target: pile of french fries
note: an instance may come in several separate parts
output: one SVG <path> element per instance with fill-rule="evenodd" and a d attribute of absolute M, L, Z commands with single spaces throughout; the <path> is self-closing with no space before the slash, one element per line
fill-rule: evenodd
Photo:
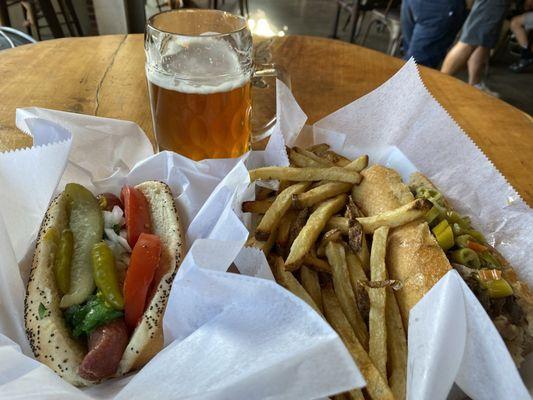
<path fill-rule="evenodd" d="M 291 165 L 287 167 L 266 167 L 249 171 L 251 180 L 279 180 L 279 189 L 275 191 L 256 185 L 256 200 L 243 202 L 242 211 L 258 214 L 258 225 L 246 244 L 259 248 L 265 253 L 277 282 L 306 302 L 329 322 L 339 335 L 361 371 L 367 383 L 366 387 L 337 395 L 334 399 L 405 399 L 406 385 L 407 347 L 406 335 L 394 292 L 402 283 L 388 279 L 386 264 L 387 237 L 390 229 L 420 218 L 432 207 L 422 198 L 393 211 L 366 218 L 350 196 L 353 186 L 359 184 L 362 178 L 361 173 L 368 165 L 368 156 L 364 155 L 352 161 L 330 150 L 328 144 L 319 144 L 306 149 L 296 147 L 287 149 Z"/>

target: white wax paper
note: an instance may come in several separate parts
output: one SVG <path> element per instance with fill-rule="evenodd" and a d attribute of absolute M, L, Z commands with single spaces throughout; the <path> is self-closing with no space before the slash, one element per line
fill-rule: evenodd
<path fill-rule="evenodd" d="M 472 217 L 474 226 L 478 227 L 515 268 L 521 278 L 531 286 L 533 282 L 533 266 L 530 251 L 533 246 L 533 213 L 502 175 L 432 96 L 422 82 L 415 64 L 411 59 L 396 75 L 372 92 L 326 117 L 314 125 L 313 135 L 316 142 L 326 141 L 343 153 L 369 153 L 371 161 L 382 163 L 398 170 L 406 181 L 414 170 L 420 170 L 436 184 L 459 212 Z M 486 313 L 455 271 L 451 271 L 411 310 L 409 327 L 408 399 L 444 399 L 454 382 L 467 394 L 475 399 L 530 399 L 529 394 L 503 342 Z M 533 388 L 533 380 L 527 382 L 529 388 Z M 523 369 L 531 365 L 526 362 Z"/>
<path fill-rule="evenodd" d="M 118 398 L 143 397 L 147 387 L 156 395 L 194 398 L 270 398 L 305 399 L 327 395 L 329 389 L 361 385 L 362 380 L 345 353 L 339 350 L 338 338 L 301 302 L 269 281 L 273 278 L 262 254 L 252 249 L 241 249 L 245 231 L 241 222 L 249 226 L 249 217 L 239 211 L 239 201 L 253 197 L 253 190 L 246 185 L 246 172 L 241 162 L 226 160 L 222 170 L 218 160 L 207 161 L 201 165 L 168 153 L 152 157 L 136 167 L 128 177 L 120 167 L 109 180 L 102 175 L 97 187 L 102 188 L 156 178 L 173 181 L 177 203 L 189 226 L 187 234 L 196 239 L 176 279 L 165 318 L 167 348 L 131 379 L 127 377 L 85 391 L 84 395 L 110 397 L 118 392 Z M 527 252 L 533 243 L 533 237 L 526 229 L 533 222 L 530 210 L 500 174 L 425 89 L 412 60 L 384 85 L 320 121 L 312 127 L 303 127 L 305 116 L 284 85 L 278 82 L 278 121 L 266 152 L 254 152 L 242 158 L 248 168 L 266 165 L 288 165 L 284 145 L 326 142 L 344 155 L 369 154 L 373 163 L 381 163 L 399 170 L 404 180 L 417 168 L 435 182 L 459 211 L 472 216 L 475 223 L 509 259 L 523 278 L 531 284 L 533 271 Z M 454 383 L 473 398 L 530 398 L 502 341 L 488 317 L 456 272 L 450 271 L 412 310 L 409 331 L 408 399 L 445 399 Z M 46 393 L 56 398 L 72 398 L 72 389 L 44 367 L 22 355 L 16 343 L 28 354 L 20 324 L 21 284 L 12 254 L 6 271 L 0 269 L 0 277 L 13 280 L 14 286 L 0 284 L 0 302 L 10 301 L 8 319 L 0 320 L 0 383 L 0 399 L 6 385 L 19 394 Z M 243 274 L 265 278 L 259 279 L 224 272 L 232 260 Z M 17 366 L 5 379 L 1 365 L 5 359 Z M 9 254 L 10 246 L 0 240 L 0 255 Z M 320 345 L 336 349 L 331 360 L 331 351 L 319 351 Z M 19 382 L 25 382 L 28 393 L 20 392 Z M 284 319 L 295 306 L 294 320 Z M 206 187 L 196 190 L 197 183 L 206 180 Z M 272 344 L 272 334 L 279 334 L 279 340 Z M 253 321 L 259 309 L 263 318 Z M 175 376 L 183 376 L 183 382 L 175 382 Z M 453 398 L 461 398 L 461 394 L 454 390 Z M 271 302 L 262 304 L 263 297 L 269 297 Z M 32 110 L 46 115 L 49 110 Z M 287 350 L 280 343 L 292 343 Z M 303 344 L 295 350 L 294 343 Z M 67 115 L 75 121 L 77 116 Z"/>
<path fill-rule="evenodd" d="M 251 249 L 242 249 L 249 233 L 239 218 L 237 203 L 249 184 L 248 170 L 241 159 L 194 161 L 167 151 L 153 156 L 151 146 L 138 126 L 129 122 L 83 116 L 42 109 L 24 109 L 17 112 L 18 126 L 36 137 L 36 147 L 0 155 L 0 186 L 3 190 L 0 199 L 0 254 L 3 260 L 0 272 L 0 399 L 17 397 L 27 399 L 102 399 L 163 398 L 186 399 L 317 399 L 364 385 L 364 381 L 340 339 L 330 326 L 305 303 L 275 283 L 263 254 Z M 96 193 L 106 191 L 118 193 L 123 184 L 136 184 L 149 179 L 162 180 L 171 187 L 190 249 L 174 281 L 164 318 L 165 348 L 140 371 L 123 378 L 111 380 L 87 389 L 80 390 L 68 384 L 43 365 L 33 359 L 24 333 L 23 322 L 24 285 L 35 237 L 50 198 L 69 181 L 82 182 Z M 289 117 L 282 128 L 276 126 L 274 136 L 279 139 L 292 123 Z M 225 272 L 233 261 L 239 266 L 241 275 Z"/>

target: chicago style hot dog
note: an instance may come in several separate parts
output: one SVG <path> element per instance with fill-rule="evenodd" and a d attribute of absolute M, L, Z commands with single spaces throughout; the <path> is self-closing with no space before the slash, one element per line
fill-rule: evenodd
<path fill-rule="evenodd" d="M 27 336 L 35 357 L 73 385 L 88 386 L 110 377 L 123 375 L 146 364 L 163 346 L 162 319 L 173 278 L 182 259 L 183 240 L 178 217 L 169 187 L 162 182 L 148 181 L 134 187 L 126 186 L 121 190 L 121 199 L 111 193 L 96 197 L 83 186 L 71 183 L 51 204 L 42 223 L 33 260 L 25 301 L 25 323 Z"/>

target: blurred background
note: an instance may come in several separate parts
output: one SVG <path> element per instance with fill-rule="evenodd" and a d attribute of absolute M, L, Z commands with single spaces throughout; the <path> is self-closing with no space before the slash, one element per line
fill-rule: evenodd
<path fill-rule="evenodd" d="M 402 5 L 401 0 L 192 0 L 0 0 L 0 50 L 32 42 L 70 36 L 85 36 L 143 32 L 146 19 L 155 13 L 173 8 L 191 7 L 216 8 L 245 16 L 253 33 L 257 35 L 269 37 L 291 35 L 308 35 L 334 38 L 371 48 L 398 57 L 404 57 L 405 51 L 402 41 L 402 24 L 400 12 Z M 511 29 L 512 18 L 526 12 L 531 2 L 525 1 L 511 2 L 505 13 L 505 18 L 500 30 L 497 42 L 491 52 L 483 79 L 490 87 L 489 94 L 495 95 L 529 114 L 533 114 L 533 64 L 525 64 L 518 72 L 509 67 L 520 61 L 523 51 Z M 468 73 L 464 71 L 457 74 L 458 78 L 468 81 Z M 528 31 L 530 45 L 533 32 Z"/>

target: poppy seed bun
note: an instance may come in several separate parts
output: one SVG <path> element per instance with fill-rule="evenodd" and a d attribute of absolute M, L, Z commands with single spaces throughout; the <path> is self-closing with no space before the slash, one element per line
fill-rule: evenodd
<path fill-rule="evenodd" d="M 54 258 L 57 246 L 51 236 L 53 229 L 58 233 L 69 226 L 65 200 L 62 193 L 53 200 L 46 213 L 40 228 L 30 273 L 25 301 L 24 313 L 26 333 L 36 359 L 46 365 L 68 382 L 76 386 L 88 386 L 95 383 L 81 378 L 78 373 L 78 368 L 87 352 L 86 345 L 73 337 L 63 317 L 63 313 L 59 306 L 61 297 L 55 279 L 53 268 Z M 173 278 L 182 259 L 184 244 L 178 216 L 169 187 L 162 182 L 148 181 L 136 186 L 145 196 L 148 203 L 154 233 L 160 237 L 162 245 L 162 252 L 159 267 L 163 272 L 158 274 L 159 284 L 139 324 L 133 333 L 121 360 L 116 376 L 120 376 L 141 367 L 151 359 L 163 346 L 162 319 Z"/>
<path fill-rule="evenodd" d="M 408 326 L 408 317 L 410 309 L 429 291 L 438 280 L 450 270 L 451 266 L 446 256 L 431 233 L 426 221 L 420 220 L 392 229 L 389 234 L 387 249 L 386 264 L 390 278 L 403 281 L 403 287 L 395 292 L 406 330 Z M 359 186 L 354 186 L 352 193 L 355 202 L 368 217 L 387 211 L 393 210 L 414 200 L 413 196 L 409 189 L 402 181 L 398 173 L 393 170 L 380 165 L 375 165 L 362 171 L 363 178 Z"/>

